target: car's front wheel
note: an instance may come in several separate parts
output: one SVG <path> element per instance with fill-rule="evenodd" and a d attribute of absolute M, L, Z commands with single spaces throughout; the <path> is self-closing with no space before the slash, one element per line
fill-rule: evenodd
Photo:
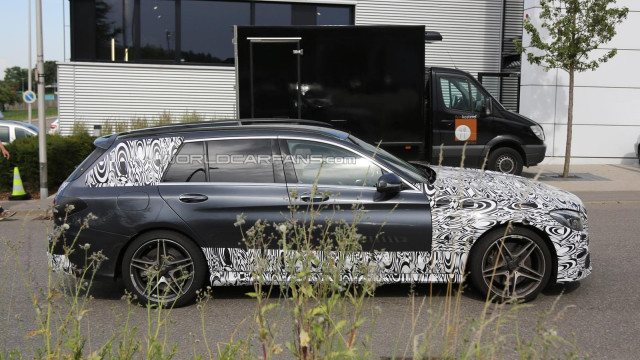
<path fill-rule="evenodd" d="M 154 231 L 142 235 L 133 241 L 126 250 L 123 258 L 121 271 L 125 285 L 130 292 L 135 295 L 139 303 L 146 304 L 169 306 L 181 306 L 187 304 L 195 298 L 197 290 L 203 287 L 207 272 L 205 260 L 201 250 L 189 239 L 180 234 L 168 231 Z"/>
<path fill-rule="evenodd" d="M 502 300 L 516 300 L 529 301 L 534 299 L 548 283 L 552 270 L 551 254 L 547 245 L 541 237 L 531 230 L 524 228 L 514 228 L 506 234 L 504 229 L 496 229 L 483 236 L 473 247 L 469 261 L 470 278 L 474 287 L 486 295 L 490 292 L 490 296 Z"/>
<path fill-rule="evenodd" d="M 491 170 L 508 174 L 520 175 L 522 173 L 523 165 L 523 159 L 519 152 L 509 147 L 502 147 L 491 151 L 487 160 L 489 170 Z"/>

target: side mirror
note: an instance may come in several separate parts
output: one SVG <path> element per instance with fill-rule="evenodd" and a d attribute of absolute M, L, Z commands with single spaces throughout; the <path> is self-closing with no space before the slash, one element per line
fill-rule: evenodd
<path fill-rule="evenodd" d="M 492 105 L 491 98 L 487 98 L 485 99 L 484 114 L 486 116 L 490 116 L 492 112 Z"/>
<path fill-rule="evenodd" d="M 403 186 L 402 180 L 396 175 L 392 173 L 388 173 L 379 177 L 376 186 L 378 192 L 385 193 L 397 193 L 401 191 Z"/>

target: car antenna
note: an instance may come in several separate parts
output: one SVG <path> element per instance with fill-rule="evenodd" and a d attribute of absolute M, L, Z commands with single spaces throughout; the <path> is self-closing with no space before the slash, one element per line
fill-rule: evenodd
<path fill-rule="evenodd" d="M 447 49 L 447 54 L 450 58 L 452 65 L 453 63 L 454 69 L 459 70 L 448 50 Z"/>

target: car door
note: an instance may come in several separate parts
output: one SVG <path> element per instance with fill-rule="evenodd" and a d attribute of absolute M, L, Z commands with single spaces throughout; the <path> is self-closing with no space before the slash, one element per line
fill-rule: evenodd
<path fill-rule="evenodd" d="M 281 163 L 274 165 L 272 153 L 272 148 L 275 144 L 275 139 L 259 138 L 223 138 L 204 141 L 186 141 L 175 157 L 167 171 L 159 188 L 160 194 L 171 208 L 179 215 L 193 232 L 201 246 L 220 249 L 247 249 L 242 236 L 259 220 L 271 224 L 284 222 L 288 213 L 288 194 L 282 171 Z M 272 248 L 277 247 L 275 242 L 267 245 Z"/>
<path fill-rule="evenodd" d="M 375 186 L 379 176 L 390 171 L 371 159 L 344 146 L 322 140 L 299 138 L 280 138 L 279 141 L 290 199 L 297 207 L 296 217 L 308 223 L 312 215 L 311 208 L 321 211 L 315 218 L 315 224 L 324 224 L 326 218 L 334 224 L 343 219 L 348 225 L 355 222 L 359 234 L 363 236 L 361 250 L 366 252 L 384 250 L 395 252 L 427 252 L 431 250 L 431 214 L 428 200 L 424 194 L 408 186 L 406 190 L 393 194 L 384 194 L 377 191 Z"/>

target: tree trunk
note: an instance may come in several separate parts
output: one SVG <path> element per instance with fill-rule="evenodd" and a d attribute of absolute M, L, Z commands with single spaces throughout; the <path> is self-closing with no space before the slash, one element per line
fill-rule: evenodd
<path fill-rule="evenodd" d="M 569 176 L 569 172 L 571 155 L 572 131 L 573 115 L 573 103 L 574 81 L 574 69 L 570 67 L 569 72 L 569 98 L 568 113 L 567 130 L 567 134 L 565 156 L 564 168 L 563 173 L 563 178 L 567 178 Z"/>

